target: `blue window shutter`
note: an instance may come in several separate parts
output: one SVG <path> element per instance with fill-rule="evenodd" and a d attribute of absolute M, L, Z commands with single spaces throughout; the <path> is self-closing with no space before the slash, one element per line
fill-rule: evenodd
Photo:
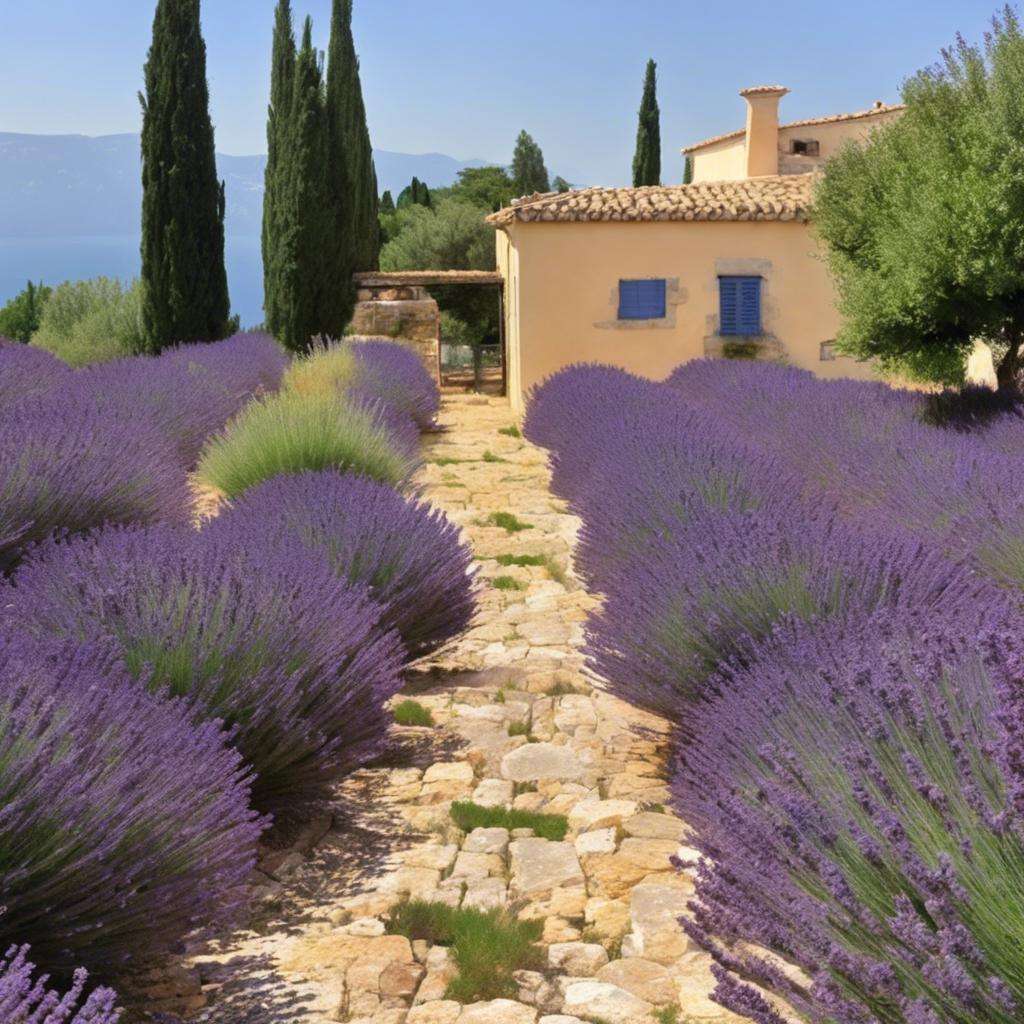
<path fill-rule="evenodd" d="M 618 315 L 619 319 L 663 319 L 666 315 L 666 281 L 662 279 L 646 279 L 642 280 L 619 280 L 619 306 Z"/>
<path fill-rule="evenodd" d="M 725 335 L 758 335 L 762 332 L 761 317 L 761 290 L 762 278 L 753 276 L 732 277 L 719 277 L 720 311 L 720 334 Z"/>

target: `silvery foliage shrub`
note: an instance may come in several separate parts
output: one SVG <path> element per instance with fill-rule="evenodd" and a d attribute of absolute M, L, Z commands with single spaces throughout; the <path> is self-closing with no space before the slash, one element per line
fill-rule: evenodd
<path fill-rule="evenodd" d="M 253 801 L 260 810 L 281 811 L 322 795 L 327 785 L 379 753 L 389 723 L 383 705 L 400 687 L 404 652 L 398 636 L 381 622 L 382 609 L 369 598 L 366 587 L 356 588 L 335 574 L 325 558 L 296 542 L 263 549 L 258 532 L 220 531 L 215 535 L 178 527 L 109 529 L 88 537 L 46 546 L 15 575 L 7 617 L 21 629 L 39 636 L 58 636 L 78 641 L 112 636 L 130 670 L 155 692 L 182 699 L 196 723 L 222 719 L 232 731 L 232 741 L 254 772 Z"/>
<path fill-rule="evenodd" d="M 227 745 L 220 722 L 195 723 L 180 703 L 153 698 L 127 671 L 110 641 L 30 639 L 25 629 L 9 621 L 0 625 L 0 807 L 0 883 L 5 911 L 0 916 L 0 944 L 31 944 L 33 959 L 45 970 L 69 977 L 79 965 L 105 981 L 134 959 L 165 951 L 196 927 L 230 921 L 236 908 L 237 890 L 252 869 L 261 824 L 249 807 L 249 777 L 237 753 Z M 0 605 L 8 610 L 18 597 L 9 587 L 0 589 Z"/>
<path fill-rule="evenodd" d="M 36 968 L 28 959 L 28 946 L 10 948 L 0 960 L 0 1018 L 7 1024 L 117 1024 L 122 1015 L 116 1007 L 117 995 L 109 988 L 96 988 L 82 1001 L 87 981 L 87 972 L 81 969 L 75 971 L 70 989 L 63 993 L 48 988 L 49 979 L 47 975 L 36 976 Z"/>
<path fill-rule="evenodd" d="M 398 631 L 410 659 L 424 657 L 468 628 L 476 609 L 472 554 L 457 526 L 429 504 L 402 496 L 390 487 L 365 478 L 328 472 L 278 476 L 250 490 L 205 526 L 205 533 L 235 546 L 254 546 L 270 550 L 299 543 L 311 555 L 323 554 L 339 577 L 352 585 L 368 587 L 371 599 L 383 609 L 382 624 Z"/>

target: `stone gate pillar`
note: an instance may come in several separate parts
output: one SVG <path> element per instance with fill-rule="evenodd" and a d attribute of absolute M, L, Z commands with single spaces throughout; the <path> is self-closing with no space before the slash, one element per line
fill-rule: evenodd
<path fill-rule="evenodd" d="M 363 283 L 358 288 L 357 303 L 349 330 L 349 334 L 387 337 L 404 343 L 417 352 L 433 378 L 440 384 L 440 314 L 438 304 L 423 287 L 415 285 L 381 284 Z"/>

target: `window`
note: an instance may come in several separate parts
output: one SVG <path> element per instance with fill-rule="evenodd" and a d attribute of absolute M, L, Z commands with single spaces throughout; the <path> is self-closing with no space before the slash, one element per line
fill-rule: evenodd
<path fill-rule="evenodd" d="M 666 315 L 666 279 L 645 279 L 641 280 L 619 280 L 619 300 L 618 319 L 624 320 L 663 319 Z"/>
<path fill-rule="evenodd" d="M 720 335 L 758 335 L 762 334 L 761 313 L 761 290 L 762 278 L 754 276 L 724 276 L 719 278 L 720 312 Z"/>
<path fill-rule="evenodd" d="M 791 148 L 790 152 L 795 155 L 801 155 L 815 157 L 819 156 L 819 142 L 816 140 L 799 140 L 795 139 L 791 141 Z"/>
<path fill-rule="evenodd" d="M 834 361 L 837 357 L 835 345 L 835 341 L 825 341 L 820 344 L 820 361 Z"/>

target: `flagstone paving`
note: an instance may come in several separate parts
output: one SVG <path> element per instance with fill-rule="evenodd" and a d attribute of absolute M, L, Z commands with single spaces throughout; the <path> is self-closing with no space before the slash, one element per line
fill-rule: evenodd
<path fill-rule="evenodd" d="M 258 912 L 249 930 L 193 949 L 190 970 L 202 982 L 202 1021 L 220 1024 L 355 1022 L 362 1024 L 651 1024 L 658 1010 L 677 1005 L 679 1022 L 710 1024 L 739 1021 L 707 998 L 713 984 L 708 956 L 692 945 L 678 924 L 693 882 L 669 863 L 681 850 L 684 826 L 664 808 L 669 796 L 664 777 L 667 724 L 603 693 L 583 672 L 583 622 L 594 602 L 571 574 L 571 552 L 578 523 L 549 492 L 545 453 L 503 430 L 514 424 L 508 405 L 501 398 L 446 397 L 441 420 L 446 430 L 427 439 L 422 493 L 461 525 L 479 560 L 482 592 L 479 620 L 451 649 L 413 673 L 406 693 L 431 710 L 435 727 L 395 729 L 405 758 L 358 772 L 339 791 L 338 814 L 308 827 L 297 847 L 264 856 L 256 876 Z M 542 923 L 549 970 L 517 974 L 518 997 L 465 1006 L 444 997 L 455 968 L 448 950 L 384 933 L 389 908 L 408 896 L 485 909 L 504 907 Z M 562 842 L 538 837 L 528 830 L 479 829 L 465 836 L 450 818 L 451 802 L 471 799 L 482 805 L 566 815 L 570 829 Z M 500 565 L 505 555 L 542 555 L 544 565 Z"/>

